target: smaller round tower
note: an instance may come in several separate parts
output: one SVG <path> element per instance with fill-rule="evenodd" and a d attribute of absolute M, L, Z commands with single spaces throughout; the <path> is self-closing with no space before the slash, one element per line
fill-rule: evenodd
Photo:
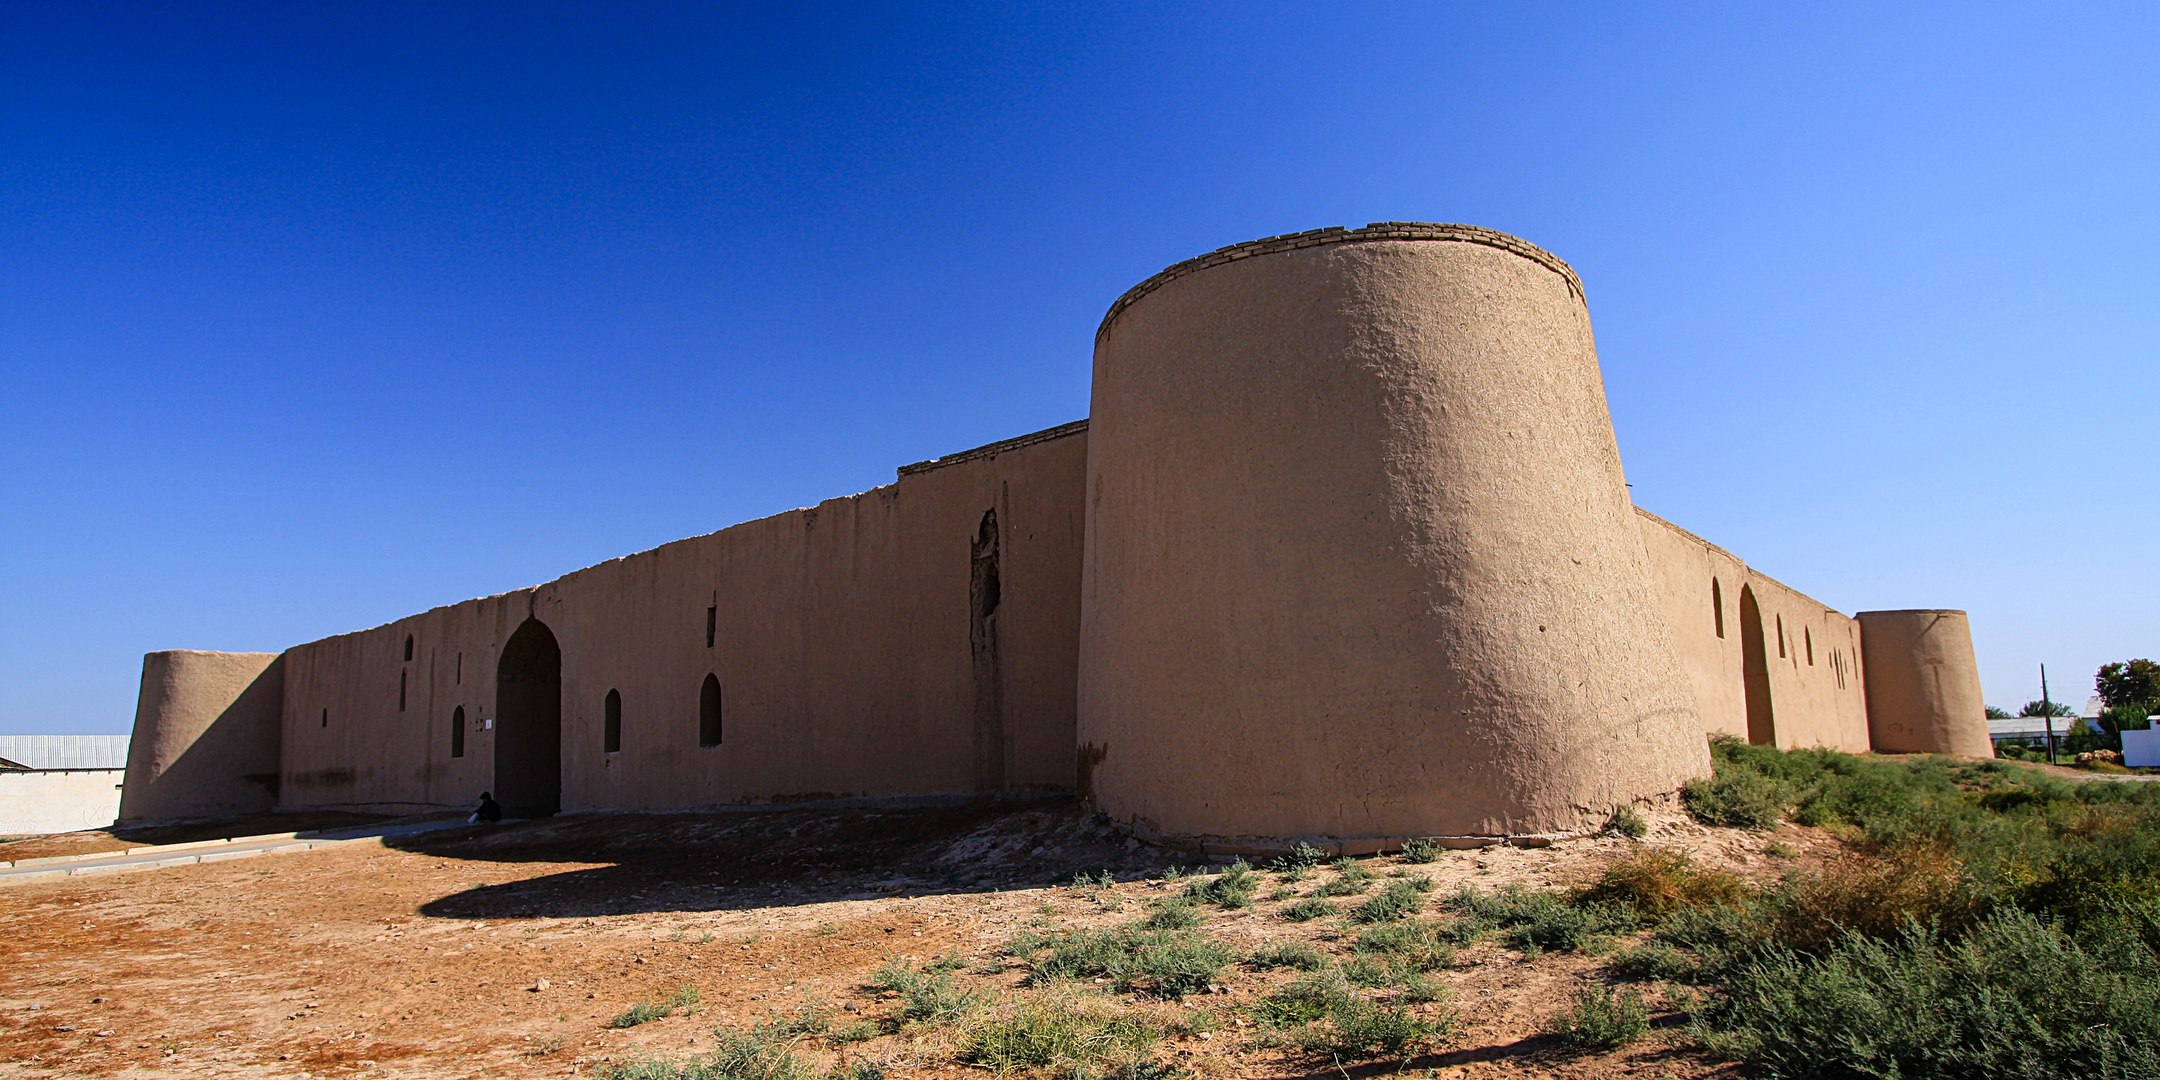
<path fill-rule="evenodd" d="M 245 814 L 273 810 L 277 800 L 284 688 L 282 654 L 172 650 L 147 654 L 124 778 L 119 818 L 123 822 Z"/>
<path fill-rule="evenodd" d="M 1966 612 L 1955 610 L 1893 610 L 1859 612 L 1869 726 L 1873 749 L 1880 752 L 1935 753 L 1985 758 L 1994 756 Z"/>

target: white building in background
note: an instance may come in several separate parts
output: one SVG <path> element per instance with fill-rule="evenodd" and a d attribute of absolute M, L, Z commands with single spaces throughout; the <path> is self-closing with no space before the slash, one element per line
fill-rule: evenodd
<path fill-rule="evenodd" d="M 0 736 L 0 836 L 44 834 L 106 827 L 116 820 L 130 737 L 124 735 L 64 735 L 56 736 Z"/>

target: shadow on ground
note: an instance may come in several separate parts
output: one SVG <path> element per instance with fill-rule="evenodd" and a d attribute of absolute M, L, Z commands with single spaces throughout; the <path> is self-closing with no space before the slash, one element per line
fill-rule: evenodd
<path fill-rule="evenodd" d="M 1079 872 L 1106 870 L 1127 877 L 1164 866 L 1165 855 L 1136 844 L 1068 799 L 1019 803 L 988 799 L 944 807 L 881 809 L 815 807 L 692 813 L 590 813 L 488 826 L 469 826 L 388 839 L 386 845 L 418 854 L 491 862 L 600 864 L 455 893 L 422 905 L 421 912 L 434 917 L 477 919 L 560 918 L 658 912 L 726 911 L 907 895 L 976 892 L 1067 883 Z"/>

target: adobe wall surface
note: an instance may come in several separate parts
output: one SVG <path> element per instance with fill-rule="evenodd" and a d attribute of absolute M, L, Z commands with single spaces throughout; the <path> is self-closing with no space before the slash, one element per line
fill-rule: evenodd
<path fill-rule="evenodd" d="M 1870 749 L 1867 702 L 1856 621 L 1748 567 L 1736 555 L 1637 507 L 1645 551 L 1674 642 L 1694 690 L 1706 732 L 1750 739 L 1744 646 L 1743 596 L 1752 595 L 1762 624 L 1764 662 L 1759 685 L 1767 690 L 1769 731 L 1754 733 L 1760 741 L 1785 748 L 1824 747 L 1859 753 Z"/>
<path fill-rule="evenodd" d="M 1875 749 L 1887 752 L 1921 752 L 1985 758 L 1994 757 L 1966 612 L 1954 610 L 1904 610 L 1860 612 L 1861 640 L 1871 669 L 1867 692 Z"/>
<path fill-rule="evenodd" d="M 1266 838 L 1481 837 L 1574 832 L 1599 826 L 1614 806 L 1670 792 L 1709 769 L 1701 722 L 1650 581 L 1623 479 L 1579 284 L 1559 260 L 1511 237 L 1463 226 L 1386 226 L 1275 238 L 1208 256 L 1153 277 L 1112 308 L 1098 337 L 1091 416 L 1079 703 L 1084 788 L 1111 815 L 1165 835 Z"/>
<path fill-rule="evenodd" d="M 464 806 L 495 786 L 496 665 L 504 645 L 529 616 L 545 623 L 561 648 L 563 809 L 675 807 L 815 798 L 1071 788 L 1086 426 L 1077 424 L 903 469 L 896 483 L 597 565 L 537 587 L 440 608 L 381 627 L 295 647 L 287 655 L 284 801 L 287 806 Z M 700 690 L 708 673 L 722 684 L 722 744 L 700 747 Z M 996 612 L 983 618 L 983 524 L 994 510 L 997 575 Z M 603 752 L 603 705 L 610 689 L 621 695 L 621 751 Z M 452 758 L 450 724 L 457 708 L 466 712 L 465 756 Z M 713 642 L 707 647 L 707 607 L 715 609 Z M 407 635 L 415 642 L 412 662 L 402 659 Z"/>
<path fill-rule="evenodd" d="M 267 811 L 277 802 L 280 765 L 279 723 L 285 667 L 277 653 L 235 653 L 175 650 L 146 654 L 119 815 L 122 822 L 234 815 Z"/>

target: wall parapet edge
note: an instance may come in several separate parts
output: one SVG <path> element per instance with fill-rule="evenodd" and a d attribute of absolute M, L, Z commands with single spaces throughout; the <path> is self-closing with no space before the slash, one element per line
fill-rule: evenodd
<path fill-rule="evenodd" d="M 1172 281 L 1199 271 L 1246 258 L 1332 244 L 1389 240 L 1461 242 L 1493 247 L 1536 262 L 1562 277 L 1578 302 L 1586 299 L 1582 283 L 1573 269 L 1556 255 L 1510 234 L 1466 224 L 1409 222 L 1377 222 L 1358 229 L 1334 226 L 1237 243 L 1177 263 L 1138 283 L 1112 303 L 1098 327 L 1096 337 L 1099 342 L 1120 314 L 1135 302 Z"/>

